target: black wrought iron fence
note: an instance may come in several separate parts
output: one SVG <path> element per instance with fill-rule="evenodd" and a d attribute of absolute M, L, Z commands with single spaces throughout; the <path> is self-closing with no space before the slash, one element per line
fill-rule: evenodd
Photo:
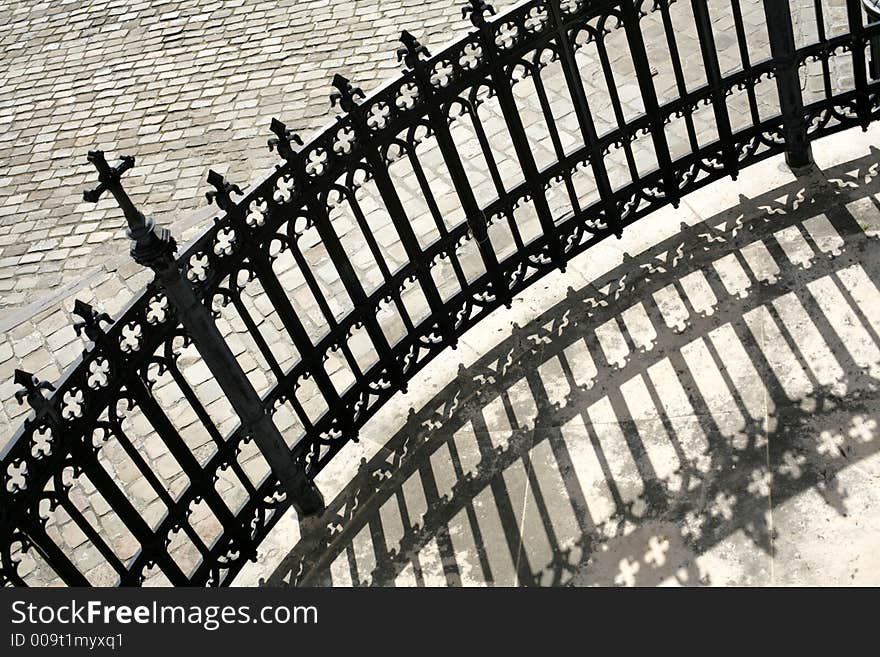
<path fill-rule="evenodd" d="M 276 171 L 246 193 L 211 171 L 209 200 L 219 206 L 215 224 L 178 256 L 172 236 L 132 205 L 120 181 L 135 159 L 110 166 L 99 151 L 88 154 L 99 175 L 87 201 L 111 192 L 128 221 L 134 259 L 156 272 L 155 281 L 115 321 L 81 302 L 74 308 L 90 347 L 56 387 L 16 371 L 21 396 L 34 410 L 3 455 L 0 500 L 0 582 L 25 586 L 18 564 L 27 553 L 62 583 L 139 585 L 149 575 L 175 585 L 228 584 L 290 504 L 303 514 L 320 513 L 324 503 L 312 479 L 384 403 L 463 333 L 543 275 L 665 204 L 677 205 L 683 195 L 781 151 L 793 167 L 809 165 L 811 141 L 852 126 L 866 127 L 880 112 L 879 84 L 868 79 L 868 42 L 880 36 L 880 24 L 866 24 L 860 0 L 845 0 L 845 29 L 832 33 L 827 0 L 812 3 L 812 37 L 797 44 L 790 3 L 782 0 L 731 0 L 733 64 L 719 56 L 713 6 L 703 0 L 529 0 L 498 17 L 484 0 L 471 0 L 463 9 L 475 29 L 434 55 L 408 32 L 401 34 L 403 74 L 368 97 L 340 74 L 333 79 L 340 115 L 307 144 L 275 118 L 269 145 L 281 158 Z M 180 364 L 181 353 L 194 346 L 239 426 L 226 433 Z M 154 389 L 159 377 L 170 377 L 209 441 L 193 449 Z M 159 512 L 142 509 L 101 456 L 110 444 L 127 457 L 130 469 L 158 498 Z M 232 315 L 253 342 L 271 383 L 263 396 L 222 325 Z M 140 441 L 144 432 L 159 443 L 186 476 L 186 485 L 172 491 L 143 456 Z M 370 277 L 360 270 L 339 229 L 341 207 L 373 261 Z M 269 305 L 284 341 L 270 343 L 252 307 L 254 285 Z M 57 514 L 84 536 L 93 556 L 66 549 L 51 524 Z M 98 498 L 115 524 L 111 533 L 72 497 L 78 484 Z M 196 506 L 216 520 L 208 536 L 191 521 Z M 700 52 L 680 43 L 682 6 Z M 366 189 L 388 224 L 375 231 L 364 195 Z M 196 557 L 182 562 L 169 547 L 182 536 Z M 240 458 L 245 451 L 257 452 L 266 468 L 254 470 Z M 755 49 L 755 11 L 770 51 Z M 670 86 L 661 90 L 658 80 L 657 45 Z M 119 549 L 117 538 L 124 535 L 138 546 L 132 555 Z M 217 486 L 220 480 L 235 479 L 235 496 Z M 629 71 L 631 89 L 621 85 L 621 65 Z M 817 70 L 818 90 L 808 85 L 809 70 Z M 398 331 L 379 319 L 393 315 Z M 412 208 L 416 200 L 425 211 L 417 218 Z M 646 38 L 646 22 L 660 27 Z M 279 422 L 282 408 L 294 421 Z"/>

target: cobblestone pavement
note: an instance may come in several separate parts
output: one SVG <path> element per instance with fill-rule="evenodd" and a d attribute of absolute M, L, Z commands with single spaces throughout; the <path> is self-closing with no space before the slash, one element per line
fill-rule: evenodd
<path fill-rule="evenodd" d="M 372 0 L 353 2 L 310 0 L 200 2 L 173 0 L 142 2 L 117 1 L 63 2 L 5 2 L 0 11 L 0 163 L 0 309 L 20 307 L 66 283 L 76 282 L 102 264 L 118 262 L 127 251 L 120 218 L 110 198 L 94 206 L 82 201 L 82 191 L 95 173 L 85 160 L 87 150 L 98 147 L 112 154 L 135 153 L 138 165 L 127 177 L 127 188 L 135 201 L 173 227 L 204 204 L 205 176 L 210 166 L 243 185 L 276 162 L 265 147 L 270 117 L 277 116 L 305 134 L 329 121 L 329 82 L 334 72 L 344 71 L 367 91 L 393 74 L 398 66 L 395 56 L 399 32 L 406 27 L 435 45 L 464 28 L 457 0 Z"/>
<path fill-rule="evenodd" d="M 12 371 L 18 366 L 52 382 L 77 360 L 84 344 L 73 332 L 71 310 L 76 296 L 115 317 L 150 276 L 129 260 L 118 211 L 107 198 L 94 208 L 81 202 L 81 192 L 94 175 L 82 162 L 85 151 L 96 145 L 113 154 L 131 152 L 139 158 L 125 185 L 137 203 L 185 240 L 197 234 L 212 215 L 201 209 L 207 167 L 224 171 L 233 182 L 253 181 L 275 161 L 265 148 L 268 118 L 279 116 L 303 132 L 328 120 L 328 81 L 334 71 L 344 71 L 366 90 L 395 71 L 394 42 L 401 28 L 411 29 L 433 47 L 466 28 L 455 2 L 381 2 L 297 2 L 245 3 L 93 3 L 57 14 L 30 3 L 15 4 L 0 16 L 1 78 L 7 90 L 0 99 L 0 119 L 11 127 L 0 135 L 0 156 L 12 161 L 0 187 L 0 320 L 5 332 L 0 341 L 0 446 L 10 438 L 27 411 L 13 400 Z M 152 525 L 161 520 L 166 508 L 118 445 L 109 440 L 100 453 L 105 466 Z M 123 425 L 172 498 L 188 485 L 186 477 L 143 417 L 133 411 Z M 226 306 L 217 322 L 257 390 L 265 393 L 276 379 L 233 306 Z M 170 377 L 158 372 L 154 394 L 199 459 L 211 455 L 210 440 Z M 106 532 L 122 560 L 137 552 L 137 544 L 88 481 L 75 481 L 72 496 L 87 519 Z M 350 207 L 340 200 L 330 217 L 368 292 L 382 281 L 384 275 L 366 245 Z M 188 348 L 180 361 L 185 375 L 223 435 L 238 421 L 195 350 Z M 298 358 L 264 292 L 253 282 L 242 299 L 281 368 Z M 324 332 L 323 317 L 288 251 L 273 263 L 312 337 Z M 357 198 L 391 271 L 406 261 L 374 188 L 367 182 Z M 412 170 L 395 164 L 395 183 L 421 243 L 429 244 L 439 234 Z M 98 555 L 74 524 L 55 514 L 48 531 L 75 552 L 77 562 L 95 583 L 113 582 Z M 605 82 L 590 48 L 583 48 L 577 55 L 601 134 L 616 127 Z M 514 86 L 539 167 L 555 160 L 530 81 Z M 487 133 L 506 186 L 522 176 L 493 99 L 486 98 Z M 476 156 L 476 135 L 460 120 L 452 128 L 480 203 L 497 196 L 493 183 Z M 643 112 L 627 51 L 612 32 L 608 46 L 627 118 Z M 659 21 L 650 15 L 643 24 L 660 101 L 678 96 L 669 64 L 664 62 Z M 347 312 L 350 303 L 321 244 L 315 241 L 306 255 L 338 317 Z M 577 144 L 576 123 L 559 73 L 551 66 L 545 81 L 566 151 Z M 443 176 L 440 154 L 428 144 L 419 153 L 443 216 L 460 216 L 456 194 Z M 442 294 L 454 292 L 457 265 L 470 277 L 482 268 L 471 240 L 454 261 L 444 260 L 434 271 Z M 768 56 L 767 37 L 760 0 L 742 2 L 753 60 Z M 739 61 L 727 14 L 713 11 L 713 24 L 723 68 Z M 698 50 L 686 2 L 673 5 L 682 52 Z M 209 545 L 220 526 L 206 507 L 194 510 L 193 525 Z M 615 187 L 630 182 L 623 149 L 617 149 L 606 163 Z M 649 138 L 639 138 L 632 151 L 640 172 L 657 166 Z M 515 218 L 525 241 L 541 230 L 534 212 L 526 203 Z M 186 572 L 193 566 L 197 553 L 181 532 L 173 554 Z M 240 457 L 248 476 L 259 482 L 267 467 L 255 450 Z M 489 234 L 500 256 L 514 247 L 510 233 L 497 221 Z M 235 506 L 244 489 L 233 477 L 218 483 L 218 490 Z M 701 143 L 714 137 L 710 107 L 695 118 Z M 761 112 L 775 113 L 773 81 L 757 93 Z M 697 58 L 687 59 L 688 86 L 702 84 L 705 74 Z M 390 341 L 403 329 L 394 311 L 379 317 Z M 341 362 L 327 364 L 335 387 L 344 390 L 348 371 Z M 295 414 L 279 411 L 275 420 L 287 435 L 297 435 Z M 594 199 L 595 187 L 587 170 L 577 192 L 582 203 Z M 320 414 L 320 395 L 302 390 L 305 410 Z M 683 125 L 669 127 L 669 143 L 686 148 Z M 367 358 L 372 347 L 355 336 L 351 344 L 356 356 Z M 812 41 L 808 17 L 797 20 L 798 39 Z M 46 573 L 35 565 L 29 574 L 37 583 L 47 583 Z M 565 199 L 551 190 L 550 205 L 561 213 Z M 412 298 L 414 320 L 425 311 L 424 299 Z M 806 90 L 817 91 L 814 71 L 803 80 Z M 836 72 L 835 84 L 848 85 L 846 68 Z M 846 16 L 831 11 L 836 26 Z M 54 296 L 40 301 L 41 294 L 54 288 Z"/>

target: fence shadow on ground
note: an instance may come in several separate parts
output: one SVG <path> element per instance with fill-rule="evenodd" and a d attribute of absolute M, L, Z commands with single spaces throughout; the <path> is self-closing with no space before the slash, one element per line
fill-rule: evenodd
<path fill-rule="evenodd" d="M 874 194 L 880 192 L 880 151 L 826 171 L 813 169 L 791 184 L 748 200 L 643 252 L 581 290 L 569 289 L 567 299 L 520 329 L 459 375 L 428 406 L 411 410 L 406 424 L 331 503 L 314 533 L 293 548 L 265 585 L 597 585 L 713 584 L 698 566 L 699 557 L 736 534 L 771 557 L 782 530 L 772 522 L 773 511 L 808 489 L 816 492 L 838 513 L 847 515 L 850 492 L 837 475 L 845 468 L 875 453 L 880 369 L 880 268 L 872 255 L 880 230 Z M 761 564 L 743 561 L 739 577 L 746 582 Z"/>

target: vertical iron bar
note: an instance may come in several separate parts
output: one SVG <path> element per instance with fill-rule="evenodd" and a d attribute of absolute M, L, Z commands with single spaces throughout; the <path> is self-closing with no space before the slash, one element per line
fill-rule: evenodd
<path fill-rule="evenodd" d="M 324 296 L 318 283 L 299 247 L 297 239 L 291 235 L 293 231 L 288 228 L 289 246 L 300 273 L 303 277 L 312 296 L 326 321 L 328 329 L 332 331 L 338 328 L 338 323 Z M 354 356 L 347 344 L 343 341 L 339 347 L 346 359 L 349 366 L 356 377 L 360 377 L 362 373 Z M 294 224 L 295 220 L 288 223 L 289 228 Z"/>
<path fill-rule="evenodd" d="M 825 44 L 827 41 L 823 4 L 823 0 L 814 0 L 813 4 L 816 18 L 818 43 Z M 822 56 L 820 59 L 822 70 L 823 88 L 826 99 L 831 99 L 833 95 L 833 90 L 831 84 L 831 77 L 828 57 Z"/>
<path fill-rule="evenodd" d="M 369 299 L 332 225 L 324 202 L 309 189 L 306 202 L 317 232 L 340 276 L 341 281 L 355 308 L 355 313 L 360 314 L 360 318 L 379 356 L 379 362 L 385 365 L 401 390 L 405 390 L 405 383 L 399 364 L 394 357 L 389 343 L 376 318 L 375 309 L 370 306 Z M 300 179 L 306 184 L 308 178 L 303 168 L 300 172 Z"/>
<path fill-rule="evenodd" d="M 31 519 L 28 514 L 24 514 L 19 529 L 34 543 L 34 547 L 41 555 L 62 581 L 69 586 L 79 586 L 86 587 L 92 585 L 73 563 L 68 556 L 47 534 L 39 519 Z"/>
<path fill-rule="evenodd" d="M 423 63 L 417 56 L 407 63 L 412 69 L 416 80 L 426 101 L 428 119 L 436 138 L 439 149 L 465 214 L 465 220 L 476 243 L 486 271 L 492 282 L 493 291 L 496 298 L 502 299 L 504 304 L 509 307 L 511 302 L 510 290 L 503 277 L 500 265 L 488 235 L 486 218 L 476 199 L 449 128 L 449 122 L 447 116 L 442 110 L 435 96 L 435 92 Z"/>
<path fill-rule="evenodd" d="M 339 407 L 339 396 L 326 371 L 309 337 L 307 332 L 273 270 L 266 254 L 262 254 L 254 260 L 258 278 L 266 293 L 294 344 L 309 373 L 313 376 L 316 384 L 331 410 Z"/>
<path fill-rule="evenodd" d="M 72 521 L 88 539 L 106 561 L 120 577 L 121 582 L 128 572 L 125 565 L 119 558 L 107 542 L 108 537 L 105 533 L 98 530 L 88 521 L 80 510 L 68 498 L 63 500 L 60 504 Z M 207 554 L 196 544 L 203 557 Z"/>
<path fill-rule="evenodd" d="M 675 29 L 669 9 L 670 0 L 663 0 L 659 5 L 666 40 L 679 97 L 684 97 L 688 93 L 677 42 L 675 35 Z M 692 113 L 688 111 L 682 111 L 692 152 L 699 151 L 699 144 L 694 125 Z"/>
<path fill-rule="evenodd" d="M 867 92 L 867 69 L 865 59 L 865 43 L 863 37 L 864 24 L 861 4 L 860 0 L 847 0 L 847 16 L 851 42 L 851 52 L 853 63 L 853 77 L 856 93 L 856 109 L 862 130 L 867 130 L 869 119 L 869 106 Z M 875 65 L 872 58 L 872 67 Z"/>
<path fill-rule="evenodd" d="M 188 447 L 140 377 L 130 372 L 126 379 L 126 384 L 140 406 L 140 410 L 169 450 L 169 452 L 181 467 L 192 485 L 197 485 L 200 490 L 200 495 L 222 526 L 240 542 L 240 548 L 246 550 L 250 541 L 247 533 L 239 524 L 235 516 L 225 503 L 200 464 Z"/>
<path fill-rule="evenodd" d="M 741 9 L 740 0 L 732 0 L 731 5 L 732 10 L 742 66 L 744 71 L 750 71 L 752 67 L 751 59 L 749 54 L 748 43 Z M 758 125 L 760 122 L 760 114 L 758 108 L 755 87 L 747 84 L 746 89 L 753 125 Z"/>
<path fill-rule="evenodd" d="M 872 80 L 876 80 L 880 79 L 880 35 L 875 34 L 869 38 L 869 44 L 871 57 L 869 64 L 869 72 Z M 869 23 L 876 23 L 880 18 L 880 2 L 877 0 L 862 0 L 867 18 Z"/>
<path fill-rule="evenodd" d="M 792 20 L 789 3 L 776 0 L 764 0 L 764 6 L 772 56 L 775 64 L 777 86 L 783 120 L 783 127 L 786 145 L 786 163 L 792 168 L 801 168 L 809 165 L 813 162 L 811 148 L 807 135 L 807 126 L 804 116 L 803 101 L 798 70 Z"/>
<path fill-rule="evenodd" d="M 566 154 L 561 142 L 559 131 L 541 75 L 539 66 L 535 66 L 532 74 L 532 78 L 555 154 L 558 162 L 563 162 Z M 580 215 L 580 207 L 577 194 L 570 171 L 566 168 L 561 173 L 569 198 L 574 216 Z"/>
<path fill-rule="evenodd" d="M 400 238 L 406 254 L 415 271 L 419 283 L 423 291 L 434 321 L 438 323 L 446 344 L 455 348 L 457 341 L 452 323 L 436 285 L 425 262 L 424 256 L 401 201 L 392 181 L 384 158 L 374 144 L 364 144 L 364 152 L 378 190 Z M 358 121 L 360 137 L 369 137 L 369 130 Z"/>
<path fill-rule="evenodd" d="M 734 147 L 734 143 L 726 101 L 726 94 L 722 85 L 723 80 L 720 68 L 714 34 L 706 0 L 691 0 L 692 9 L 695 19 L 707 81 L 711 92 L 711 100 L 718 134 L 726 170 L 734 179 L 738 173 L 738 159 Z M 773 4 L 785 4 L 776 0 L 768 0 Z"/>
<path fill-rule="evenodd" d="M 434 197 L 428 180 L 414 147 L 407 150 L 407 155 L 425 202 L 431 214 L 438 233 L 441 239 L 446 239 L 449 233 L 441 212 Z M 466 289 L 468 284 L 458 256 L 454 251 L 449 251 L 448 256 L 457 280 L 462 289 Z"/>
<path fill-rule="evenodd" d="M 176 502 L 162 484 L 155 473 L 147 463 L 141 453 L 124 433 L 114 431 L 113 434 L 117 441 L 143 477 L 156 493 L 159 498 L 169 511 L 175 507 Z M 198 549 L 204 554 L 205 552 L 203 543 L 189 523 L 183 522 L 183 530 Z"/>
<path fill-rule="evenodd" d="M 241 297 L 240 290 L 234 290 L 231 294 L 233 305 L 251 337 L 277 380 L 281 380 L 285 374 L 275 356 L 250 313 L 244 303 Z M 231 279 L 235 276 L 236 272 L 232 272 Z"/>
<path fill-rule="evenodd" d="M 497 194 L 498 198 L 504 198 L 507 192 L 497 163 L 485 130 L 477 113 L 477 103 L 475 97 L 474 88 L 472 88 L 468 99 L 468 103 L 464 105 L 465 111 L 460 117 L 467 116 L 470 121 L 481 150 L 484 159 Z"/>
<path fill-rule="evenodd" d="M 126 494 L 102 467 L 96 454 L 86 445 L 78 455 L 84 471 L 90 480 L 145 550 L 155 547 L 155 552 L 147 556 L 159 565 L 173 585 L 187 585 L 191 582 L 171 556 L 159 539 L 133 505 Z"/>

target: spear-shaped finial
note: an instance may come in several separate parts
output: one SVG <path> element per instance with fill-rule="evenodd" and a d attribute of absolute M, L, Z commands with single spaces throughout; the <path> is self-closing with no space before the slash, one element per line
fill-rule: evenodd
<path fill-rule="evenodd" d="M 486 14 L 495 15 L 495 8 L 485 0 L 469 0 L 462 8 L 462 17 L 465 18 L 469 17 L 471 22 L 475 27 L 479 28 L 486 23 Z"/>
<path fill-rule="evenodd" d="M 420 43 L 416 37 L 406 30 L 403 30 L 399 39 L 403 46 L 397 50 L 397 56 L 398 62 L 403 61 L 408 68 L 412 69 L 424 58 L 430 57 L 430 53 L 427 48 Z"/>
<path fill-rule="evenodd" d="M 74 324 L 73 327 L 77 336 L 84 334 L 92 343 L 97 344 L 103 341 L 106 336 L 106 332 L 101 324 L 112 324 L 112 318 L 106 313 L 99 312 L 90 305 L 76 298 L 74 305 L 73 313 L 84 320 Z"/>
<path fill-rule="evenodd" d="M 220 174 L 213 170 L 209 170 L 207 178 L 208 183 L 215 187 L 215 191 L 210 191 L 206 193 L 206 197 L 209 203 L 214 202 L 221 210 L 226 211 L 230 210 L 235 204 L 230 195 L 234 193 L 242 197 L 243 193 L 238 185 L 229 182 Z"/>
<path fill-rule="evenodd" d="M 39 413 L 49 405 L 49 401 L 43 394 L 42 390 L 54 391 L 55 387 L 50 383 L 46 381 L 41 381 L 31 374 L 23 370 L 16 369 L 14 373 L 14 382 L 24 389 L 15 392 L 15 398 L 19 404 L 23 403 L 25 399 L 35 412 Z"/>
<path fill-rule="evenodd" d="M 270 125 L 270 131 L 277 136 L 268 140 L 268 147 L 270 151 L 277 149 L 279 155 L 287 161 L 291 161 L 296 153 L 293 143 L 301 147 L 304 143 L 298 134 L 289 130 L 283 122 L 276 118 L 272 118 Z"/>
<path fill-rule="evenodd" d="M 331 94 L 330 98 L 332 107 L 338 104 L 343 111 L 350 112 L 359 104 L 358 98 L 362 100 L 365 96 L 362 90 L 358 87 L 354 87 L 347 78 L 337 73 L 334 76 L 332 84 L 338 91 Z"/>
<path fill-rule="evenodd" d="M 98 184 L 95 188 L 85 191 L 83 196 L 86 201 L 97 202 L 103 193 L 109 190 L 113 195 L 122 210 L 128 224 L 128 235 L 132 241 L 130 252 L 135 261 L 156 270 L 167 268 L 173 261 L 176 245 L 170 231 L 155 224 L 154 220 L 138 211 L 123 188 L 121 182 L 121 175 L 134 166 L 134 156 L 123 156 L 115 167 L 109 167 L 102 150 L 93 150 L 88 153 L 88 161 L 94 165 L 98 172 Z"/>

